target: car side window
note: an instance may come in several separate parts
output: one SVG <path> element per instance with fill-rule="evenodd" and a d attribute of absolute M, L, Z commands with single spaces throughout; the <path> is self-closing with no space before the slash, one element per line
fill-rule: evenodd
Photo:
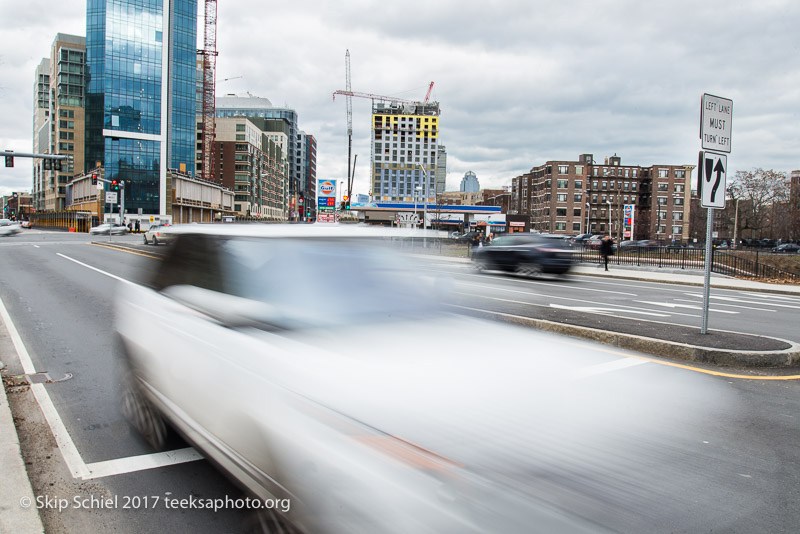
<path fill-rule="evenodd" d="M 160 267 L 151 285 L 154 289 L 161 291 L 171 286 L 178 285 L 190 285 L 218 292 L 222 291 L 222 282 L 216 241 L 203 236 L 182 235 L 177 238 Z"/>

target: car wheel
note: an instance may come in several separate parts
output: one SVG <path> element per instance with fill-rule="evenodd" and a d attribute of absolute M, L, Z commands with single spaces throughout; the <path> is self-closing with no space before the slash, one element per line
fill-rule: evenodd
<path fill-rule="evenodd" d="M 168 431 L 167 425 L 159 412 L 155 409 L 141 392 L 133 378 L 130 374 L 125 380 L 124 390 L 122 396 L 122 413 L 150 446 L 159 451 L 164 449 L 167 441 Z"/>
<path fill-rule="evenodd" d="M 520 275 L 528 277 L 535 277 L 541 274 L 542 270 L 541 266 L 534 262 L 522 262 L 516 266 L 515 272 Z"/>
<path fill-rule="evenodd" d="M 159 243 L 157 237 L 154 236 L 153 239 L 153 245 L 157 246 Z"/>

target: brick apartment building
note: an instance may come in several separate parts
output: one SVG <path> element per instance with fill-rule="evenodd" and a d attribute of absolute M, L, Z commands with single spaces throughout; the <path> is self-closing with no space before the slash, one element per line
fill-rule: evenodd
<path fill-rule="evenodd" d="M 686 241 L 689 237 L 689 223 L 692 165 L 653 165 L 646 167 L 635 165 L 622 165 L 621 158 L 616 155 L 606 158 L 602 164 L 595 162 L 592 154 L 581 154 L 577 161 L 549 161 L 512 180 L 509 214 L 530 216 L 531 230 L 564 234 L 595 233 L 612 235 L 615 240 L 636 239 L 656 239 L 664 241 Z M 623 225 L 624 205 L 633 205 L 634 226 L 632 235 L 626 234 Z"/>

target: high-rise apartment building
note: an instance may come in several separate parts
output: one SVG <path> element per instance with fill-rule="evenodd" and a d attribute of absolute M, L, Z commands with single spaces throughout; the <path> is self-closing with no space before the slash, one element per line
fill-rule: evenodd
<path fill-rule="evenodd" d="M 467 171 L 462 179 L 460 184 L 459 191 L 472 193 L 480 191 L 480 185 L 476 175 L 473 171 Z"/>
<path fill-rule="evenodd" d="M 431 202 L 435 200 L 438 174 L 439 104 L 434 102 L 430 103 L 404 104 L 379 102 L 373 104 L 372 117 L 371 164 L 372 174 L 372 197 L 377 200 L 414 202 L 414 200 Z"/>
<path fill-rule="evenodd" d="M 569 234 L 586 233 L 608 234 L 618 240 L 631 239 L 651 239 L 683 241 L 689 239 L 689 223 L 692 165 L 654 165 L 647 167 L 622 165 L 620 156 L 607 157 L 603 164 L 595 163 L 591 154 L 583 154 L 575 161 L 549 161 L 512 180 L 511 209 L 512 213 L 530 216 L 531 227 L 537 231 Z M 624 205 L 633 205 L 634 227 L 632 234 L 626 234 L 623 219 Z"/>
<path fill-rule="evenodd" d="M 98 162 L 104 166 L 105 178 L 124 181 L 125 207 L 134 214 L 140 207 L 145 214 L 169 214 L 171 207 L 167 191 L 167 168 L 193 175 L 195 170 L 195 112 L 197 1 L 186 0 L 87 0 L 87 36 L 86 153 L 85 170 L 93 168 Z"/>
<path fill-rule="evenodd" d="M 66 185 L 72 176 L 83 169 L 84 161 L 85 62 L 86 56 L 85 37 L 58 33 L 51 46 L 50 59 L 43 59 L 36 71 L 33 135 L 34 139 L 34 152 L 72 156 L 73 163 L 64 160 L 57 165 L 40 158 L 34 158 L 33 187 L 33 206 L 38 211 L 63 211 L 66 207 Z"/>
<path fill-rule="evenodd" d="M 234 211 L 241 216 L 274 220 L 286 220 L 288 216 L 287 192 L 288 186 L 288 162 L 285 151 L 280 147 L 288 145 L 288 135 L 282 131 L 270 131 L 278 121 L 253 117 L 216 118 L 216 141 L 213 162 L 213 172 L 214 180 L 234 191 Z"/>
<path fill-rule="evenodd" d="M 253 96 L 249 94 L 242 96 L 230 94 L 221 97 L 217 97 L 215 101 L 215 117 L 255 117 L 271 119 L 280 119 L 288 121 L 290 132 L 287 154 L 289 165 L 289 192 L 291 211 L 290 218 L 295 219 L 300 215 L 296 207 L 298 198 L 301 193 L 308 194 L 301 176 L 302 162 L 298 144 L 298 116 L 295 110 L 288 108 L 275 107 L 267 98 Z"/>
<path fill-rule="evenodd" d="M 33 92 L 33 117 L 32 132 L 33 136 L 32 149 L 33 153 L 43 154 L 48 152 L 50 147 L 49 104 L 50 82 L 50 62 L 49 58 L 43 58 L 35 70 Z M 45 206 L 45 193 L 49 184 L 49 173 L 45 173 L 41 159 L 36 157 L 33 161 L 33 205 L 37 211 L 43 211 Z"/>
<path fill-rule="evenodd" d="M 301 180 L 305 185 L 305 195 L 304 197 L 306 217 L 309 213 L 313 219 L 317 207 L 316 200 L 316 162 L 317 144 L 314 136 L 300 131 L 299 137 L 299 141 L 301 160 Z"/>

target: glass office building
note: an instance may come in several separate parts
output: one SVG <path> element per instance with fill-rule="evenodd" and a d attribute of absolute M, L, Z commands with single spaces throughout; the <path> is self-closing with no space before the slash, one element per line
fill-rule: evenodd
<path fill-rule="evenodd" d="M 125 181 L 125 205 L 127 213 L 136 213 L 139 207 L 146 214 L 167 214 L 166 170 L 172 168 L 194 175 L 195 133 L 195 76 L 197 13 L 197 2 L 192 0 L 87 0 L 87 40 L 86 170 L 93 168 L 99 162 L 104 166 L 106 179 Z"/>

